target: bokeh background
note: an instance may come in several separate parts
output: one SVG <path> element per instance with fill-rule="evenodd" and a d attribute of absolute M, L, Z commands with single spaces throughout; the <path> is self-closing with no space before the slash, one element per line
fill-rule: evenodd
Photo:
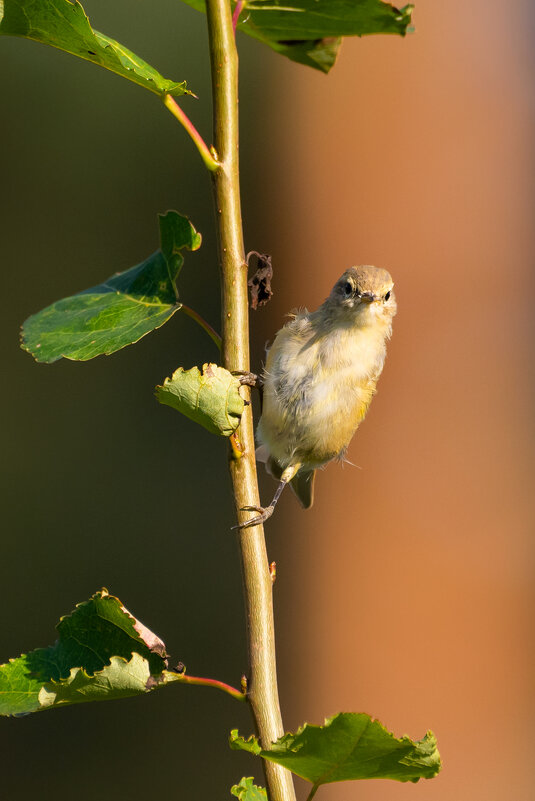
<path fill-rule="evenodd" d="M 533 4 L 522 0 L 506 13 L 497 0 L 416 5 L 414 36 L 346 40 L 336 69 L 327 77 L 286 61 L 251 41 L 240 39 L 243 195 L 246 247 L 273 254 L 276 297 L 252 318 L 253 358 L 259 367 L 264 345 L 293 306 L 316 307 L 347 265 L 375 262 L 395 277 L 399 311 L 378 395 L 349 452 L 356 467 L 332 465 L 319 476 L 315 507 L 304 514 L 288 492 L 267 530 L 269 555 L 278 565 L 275 597 L 282 705 L 287 730 L 342 710 L 370 712 L 396 733 L 419 737 L 434 728 L 445 766 L 438 778 L 412 786 L 380 781 L 321 788 L 325 801 L 483 800 L 526 799 L 533 795 L 533 343 L 533 175 L 534 105 Z M 188 256 L 180 281 L 182 298 L 218 326 L 218 276 L 209 178 L 182 131 L 151 94 L 104 71 L 33 42 L 0 40 L 1 153 L 0 248 L 4 293 L 1 334 L 3 447 L 0 660 L 53 641 L 57 618 L 104 585 L 165 640 L 170 653 L 192 672 L 238 683 L 246 664 L 240 573 L 223 443 L 156 403 L 151 389 L 179 365 L 187 367 L 218 357 L 210 340 L 181 315 L 130 349 L 83 364 L 36 365 L 18 346 L 18 326 L 30 313 L 140 261 L 158 246 L 156 213 L 173 207 L 190 216 L 205 238 L 200 252 Z M 172 688 L 145 698 L 68 708 L 19 720 L 0 720 L 3 798 L 78 798 L 170 796 L 187 799 L 228 798 L 228 788 L 244 774 L 262 778 L 254 759 L 227 750 L 229 728 L 252 731 L 248 711 L 215 690 Z M 183 103 L 207 139 L 210 135 L 210 87 L 204 18 L 175 0 L 85 1 L 93 27 L 117 38 L 173 79 L 186 79 L 201 99 Z M 273 491 L 269 478 L 261 476 L 263 498 Z"/>

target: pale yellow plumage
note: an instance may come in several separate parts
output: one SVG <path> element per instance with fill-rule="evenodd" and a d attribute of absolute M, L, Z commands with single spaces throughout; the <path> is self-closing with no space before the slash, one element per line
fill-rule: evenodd
<path fill-rule="evenodd" d="M 386 353 L 386 342 L 391 333 L 392 319 L 396 311 L 392 279 L 387 271 L 370 266 L 351 267 L 338 280 L 326 301 L 314 312 L 300 311 L 277 334 L 268 354 L 264 374 L 263 410 L 257 431 L 260 453 L 266 461 L 269 472 L 282 482 L 271 506 L 260 510 L 261 516 L 244 524 L 251 525 L 269 517 L 284 485 L 289 481 L 306 509 L 312 504 L 313 479 L 315 469 L 343 455 L 360 422 L 364 419 L 382 370 Z"/>

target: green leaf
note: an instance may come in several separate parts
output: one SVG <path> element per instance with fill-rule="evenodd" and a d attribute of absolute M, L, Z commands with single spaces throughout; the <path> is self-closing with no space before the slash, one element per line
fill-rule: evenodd
<path fill-rule="evenodd" d="M 248 0 L 238 20 L 238 29 L 263 42 L 278 52 L 297 62 L 328 72 L 335 62 L 340 43 L 340 37 L 376 34 L 395 34 L 404 36 L 411 21 L 412 5 L 407 5 L 399 10 L 393 6 L 381 0 L 286 0 Z M 201 11 L 205 11 L 205 0 L 184 0 L 187 4 Z"/>
<path fill-rule="evenodd" d="M 240 386 L 239 380 L 225 369 L 214 364 L 204 364 L 201 373 L 198 366 L 186 371 L 181 367 L 174 372 L 171 378 L 166 378 L 162 386 L 156 386 L 156 396 L 159 402 L 170 406 L 204 427 L 212 433 L 229 437 L 239 425 L 244 406 L 244 401 L 239 392 Z"/>
<path fill-rule="evenodd" d="M 327 74 L 335 64 L 342 41 L 342 37 L 325 38 L 309 41 L 288 41 L 265 40 L 259 36 L 254 36 L 269 46 L 278 53 L 287 57 L 293 61 L 319 70 Z"/>
<path fill-rule="evenodd" d="M 390 33 L 404 35 L 409 22 L 413 6 L 406 6 L 400 10 L 382 0 L 290 0 L 249 0 L 243 13 L 244 26 L 257 27 L 263 35 L 272 39 L 319 39 L 324 37 L 378 34 Z"/>
<path fill-rule="evenodd" d="M 166 260 L 171 265 L 171 273 L 175 273 L 175 279 L 182 264 L 182 261 L 178 266 L 172 260 L 178 256 L 181 258 L 180 252 L 184 247 L 194 252 L 200 248 L 202 241 L 202 237 L 195 229 L 187 217 L 181 215 L 174 211 L 169 211 L 165 214 L 159 215 L 160 237 L 160 248 L 163 255 Z"/>
<path fill-rule="evenodd" d="M 146 693 L 155 688 L 180 679 L 180 675 L 166 670 L 167 664 L 165 645 L 159 638 L 128 612 L 118 599 L 102 589 L 88 601 L 78 605 L 70 615 L 62 617 L 57 627 L 59 637 L 55 644 L 46 648 L 40 648 L 0 666 L 0 715 L 22 715 L 62 705 L 99 700 L 106 700 Z"/>
<path fill-rule="evenodd" d="M 182 249 L 196 250 L 200 247 L 201 237 L 187 218 L 173 211 L 160 216 L 161 248 L 142 263 L 124 272 L 116 274 L 103 283 L 54 303 L 26 320 L 22 327 L 21 344 L 38 362 L 50 363 L 62 358 L 84 361 L 103 354 L 108 355 L 135 342 L 148 333 L 164 324 L 180 307 L 175 282 L 183 262 Z"/>
<path fill-rule="evenodd" d="M 186 88 L 186 81 L 176 82 L 163 78 L 157 70 L 119 43 L 103 34 L 93 30 L 80 3 L 67 0 L 3 0 L 0 4 L 0 35 L 20 36 L 52 46 L 104 67 L 159 95 L 169 94 L 179 96 L 186 93 L 191 94 Z"/>
<path fill-rule="evenodd" d="M 341 713 L 325 721 L 325 726 L 304 725 L 296 734 L 288 733 L 275 742 L 269 750 L 262 749 L 254 735 L 247 740 L 239 736 L 237 730 L 231 732 L 230 746 L 234 749 L 245 750 L 281 765 L 318 787 L 322 784 L 346 780 L 381 778 L 415 782 L 422 778 L 431 778 L 439 772 L 441 764 L 435 736 L 429 731 L 421 741 L 412 741 L 407 736 L 397 738 L 385 729 L 382 724 L 365 714 L 351 713 Z"/>
<path fill-rule="evenodd" d="M 257 786 L 253 784 L 253 777 L 245 778 L 244 776 L 239 783 L 231 788 L 231 794 L 238 798 L 241 801 L 267 801 L 267 794 L 265 788 Z"/>

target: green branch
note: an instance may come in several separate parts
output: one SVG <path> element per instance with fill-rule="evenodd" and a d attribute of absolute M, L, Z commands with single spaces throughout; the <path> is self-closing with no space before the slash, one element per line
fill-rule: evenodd
<path fill-rule="evenodd" d="M 229 371 L 249 371 L 249 337 L 247 271 L 243 242 L 239 185 L 238 120 L 238 61 L 229 0 L 206 0 L 211 65 L 214 118 L 214 137 L 220 168 L 213 173 L 217 218 L 222 290 L 222 364 Z M 262 525 L 239 530 L 245 595 L 249 658 L 248 695 L 262 744 L 267 747 L 283 734 L 283 729 L 278 696 L 272 598 L 272 585 Z M 244 523 L 247 516 L 242 507 L 260 504 L 256 471 L 252 406 L 246 406 L 238 432 L 244 451 L 241 458 L 230 458 L 230 471 L 238 520 Z M 280 766 L 265 762 L 267 788 L 271 801 L 294 801 L 295 795 L 291 774 Z"/>

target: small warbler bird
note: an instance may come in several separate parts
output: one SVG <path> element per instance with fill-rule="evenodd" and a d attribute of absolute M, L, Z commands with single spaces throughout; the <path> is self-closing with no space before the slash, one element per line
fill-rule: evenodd
<path fill-rule="evenodd" d="M 366 415 L 384 364 L 387 340 L 390 336 L 396 308 L 392 278 L 386 270 L 370 266 L 357 266 L 343 273 L 322 305 L 314 312 L 303 310 L 292 314 L 292 319 L 277 334 L 268 352 L 263 378 L 263 408 L 257 431 L 257 459 L 266 462 L 267 471 L 280 483 L 269 507 L 244 507 L 248 511 L 256 511 L 258 515 L 242 524 L 240 528 L 256 525 L 270 518 L 284 486 L 289 483 L 305 509 L 312 505 L 315 470 L 334 459 L 342 458 L 356 430 Z"/>

